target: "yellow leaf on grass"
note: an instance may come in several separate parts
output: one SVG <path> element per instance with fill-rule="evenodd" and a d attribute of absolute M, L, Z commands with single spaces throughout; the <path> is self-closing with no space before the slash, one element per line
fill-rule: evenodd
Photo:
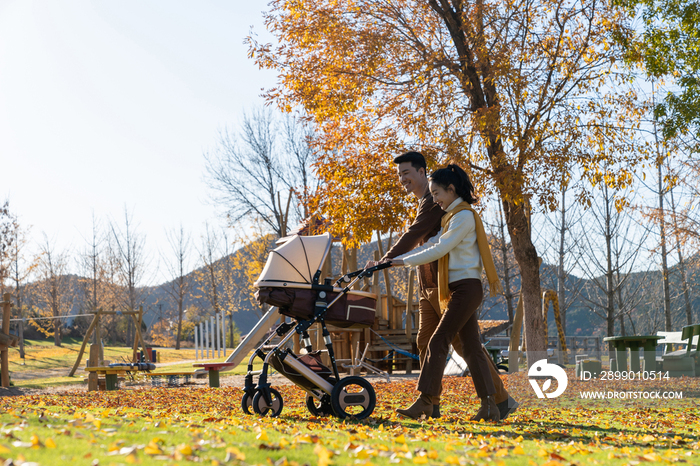
<path fill-rule="evenodd" d="M 495 454 L 495 456 L 500 457 L 507 456 L 508 454 L 508 450 L 505 448 L 500 448 Z"/>
<path fill-rule="evenodd" d="M 55 442 L 52 438 L 48 438 L 45 443 L 46 447 L 49 448 L 56 448 L 57 446 Z"/>
<path fill-rule="evenodd" d="M 163 453 L 163 452 L 158 444 L 153 441 L 151 441 L 144 449 L 144 453 L 148 454 L 149 455 L 159 455 Z"/>
<path fill-rule="evenodd" d="M 187 444 L 180 444 L 176 449 L 177 452 L 185 456 L 189 456 L 193 454 L 193 450 L 191 446 Z"/>
<path fill-rule="evenodd" d="M 31 448 L 40 448 L 44 446 L 36 434 L 33 434 L 30 439 L 31 444 Z"/>
<path fill-rule="evenodd" d="M 545 450 L 544 449 L 540 449 L 538 452 L 538 456 L 543 457 L 549 457 L 549 453 Z"/>
<path fill-rule="evenodd" d="M 433 459 L 433 460 L 438 458 L 438 454 L 437 451 L 433 450 L 430 450 L 427 455 L 429 459 Z"/>
<path fill-rule="evenodd" d="M 525 454 L 525 452 L 523 448 L 519 445 L 513 449 L 513 454 L 521 455 Z"/>
<path fill-rule="evenodd" d="M 318 443 L 314 449 L 314 453 L 318 456 L 318 466 L 327 466 L 334 463 L 331 460 L 333 453 Z"/>
<path fill-rule="evenodd" d="M 139 462 L 138 458 L 134 453 L 130 453 L 125 459 L 126 462 L 130 464 L 134 464 Z"/>
<path fill-rule="evenodd" d="M 445 458 L 445 460 L 444 460 L 446 464 L 456 465 L 460 464 L 459 457 L 453 455 Z"/>
<path fill-rule="evenodd" d="M 262 430 L 261 431 L 256 437 L 257 440 L 264 441 L 269 441 L 269 438 L 266 432 L 267 431 Z"/>
<path fill-rule="evenodd" d="M 0 454 L 6 454 L 10 452 L 11 450 L 3 445 L 1 443 L 0 446 Z"/>
<path fill-rule="evenodd" d="M 244 461 L 245 459 L 245 454 L 241 452 L 238 448 L 234 447 L 230 447 L 226 449 L 226 453 L 232 457 L 232 458 L 237 460 Z"/>
<path fill-rule="evenodd" d="M 406 440 L 403 434 L 401 434 L 395 438 L 395 442 L 398 443 L 406 444 Z"/>
<path fill-rule="evenodd" d="M 290 445 L 290 442 L 285 439 L 286 438 L 281 438 L 279 442 L 280 447 L 283 448 L 284 448 Z"/>
<path fill-rule="evenodd" d="M 428 460 L 427 456 L 423 455 L 416 455 L 413 459 L 413 463 L 418 464 L 427 464 L 428 462 Z"/>

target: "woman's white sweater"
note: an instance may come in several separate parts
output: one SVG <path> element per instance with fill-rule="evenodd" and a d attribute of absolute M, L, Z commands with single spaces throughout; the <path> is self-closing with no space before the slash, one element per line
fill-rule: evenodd
<path fill-rule="evenodd" d="M 422 245 L 405 254 L 396 257 L 395 259 L 402 259 L 406 267 L 411 267 L 429 263 L 435 261 L 449 253 L 448 267 L 449 271 L 449 284 L 459 280 L 472 278 L 481 279 L 482 265 L 480 253 L 478 247 L 474 216 L 470 210 L 463 210 L 454 215 L 447 226 L 447 230 L 441 229 L 437 234 Z M 463 200 L 459 197 L 445 209 L 447 213 L 455 209 Z"/>

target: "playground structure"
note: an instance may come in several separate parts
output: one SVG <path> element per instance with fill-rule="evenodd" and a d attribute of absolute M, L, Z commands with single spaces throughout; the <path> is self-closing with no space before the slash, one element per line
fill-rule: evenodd
<path fill-rule="evenodd" d="M 133 351 L 132 362 L 136 363 L 140 361 L 138 349 L 140 345 L 143 352 L 148 363 L 153 362 L 150 353 L 147 349 L 140 329 L 143 321 L 143 308 L 139 307 L 138 311 L 108 311 L 98 310 L 94 315 L 91 323 L 87 330 L 77 357 L 75 362 L 69 374 L 70 378 L 74 375 L 79 366 L 89 340 L 94 330 L 96 345 L 91 345 L 90 352 L 90 358 L 88 362 L 88 366 L 99 366 L 104 358 L 100 335 L 100 321 L 102 316 L 113 315 L 121 316 L 122 315 L 131 317 L 134 323 L 135 329 L 135 335 L 133 345 Z"/>
<path fill-rule="evenodd" d="M 1 371 L 0 383 L 3 388 L 10 388 L 9 365 L 9 347 L 14 347 L 18 345 L 18 340 L 16 336 L 9 334 L 12 305 L 11 294 L 6 292 L 3 296 L 2 307 L 2 330 L 0 333 L 0 373 Z"/>
<path fill-rule="evenodd" d="M 211 357 L 221 357 L 221 353 L 223 348 L 223 356 L 227 357 L 226 336 L 226 332 L 224 318 L 219 312 L 214 316 L 210 316 L 210 320 L 204 320 L 194 327 L 194 337 L 195 359 L 208 359 L 211 351 Z"/>

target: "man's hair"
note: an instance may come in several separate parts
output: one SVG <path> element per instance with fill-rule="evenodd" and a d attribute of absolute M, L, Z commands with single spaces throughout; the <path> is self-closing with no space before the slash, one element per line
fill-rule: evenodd
<path fill-rule="evenodd" d="M 427 167 L 426 162 L 424 157 L 420 152 L 411 151 L 403 154 L 394 158 L 393 163 L 398 164 L 406 162 L 410 162 L 413 167 L 418 171 L 419 168 L 423 168 L 425 173 L 427 174 Z"/>

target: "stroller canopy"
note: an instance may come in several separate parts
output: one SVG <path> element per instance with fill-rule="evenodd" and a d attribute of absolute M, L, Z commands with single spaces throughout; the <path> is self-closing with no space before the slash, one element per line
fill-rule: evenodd
<path fill-rule="evenodd" d="M 331 247 L 332 237 L 330 233 L 316 236 L 300 236 L 296 235 L 282 245 L 272 251 L 268 257 L 266 264 L 256 284 L 267 281 L 279 281 L 311 284 L 315 273 L 320 270 Z"/>

